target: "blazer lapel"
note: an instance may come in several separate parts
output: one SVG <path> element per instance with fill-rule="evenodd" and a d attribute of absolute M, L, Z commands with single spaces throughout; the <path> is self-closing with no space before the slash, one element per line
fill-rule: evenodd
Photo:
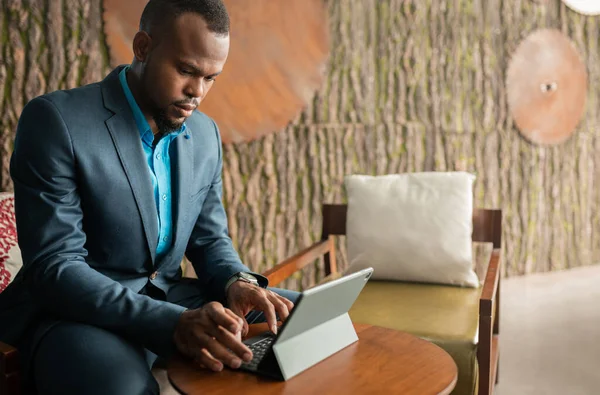
<path fill-rule="evenodd" d="M 187 240 L 180 240 L 178 234 L 183 224 L 189 205 L 191 193 L 190 187 L 192 182 L 192 173 L 194 157 L 194 146 L 193 137 L 190 131 L 188 122 L 188 130 L 177 137 L 172 143 L 175 146 L 171 146 L 170 153 L 172 159 L 171 163 L 173 188 L 175 192 L 173 202 L 173 222 L 174 242 L 172 251 L 178 250 L 177 243 L 183 242 L 187 243 Z"/>
<path fill-rule="evenodd" d="M 156 257 L 158 230 L 157 210 L 147 162 L 142 148 L 140 135 L 132 113 L 119 81 L 118 74 L 123 67 L 118 67 L 102 82 L 102 89 L 105 107 L 115 114 L 105 122 L 110 134 L 132 190 L 140 214 L 153 263 Z"/>

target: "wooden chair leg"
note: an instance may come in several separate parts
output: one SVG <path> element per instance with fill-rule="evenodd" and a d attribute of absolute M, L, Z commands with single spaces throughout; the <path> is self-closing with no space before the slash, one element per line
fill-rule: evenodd
<path fill-rule="evenodd" d="M 490 395 L 492 386 L 492 362 L 492 321 L 491 317 L 480 316 L 479 331 L 479 339 L 477 349 L 477 356 L 479 368 L 479 388 L 478 395 Z"/>
<path fill-rule="evenodd" d="M 499 364 L 496 369 L 496 375 L 495 384 L 497 385 L 499 381 Z"/>
<path fill-rule="evenodd" d="M 4 343 L 0 342 L 0 394 L 13 395 L 20 395 L 20 376 L 19 365 L 20 363 L 18 350 Z"/>
<path fill-rule="evenodd" d="M 495 312 L 493 333 L 493 337 L 496 342 L 496 346 L 495 353 L 493 353 L 492 357 L 495 364 L 495 370 L 491 373 L 495 375 L 494 385 L 498 384 L 499 380 L 499 351 L 497 343 L 499 340 L 500 313 L 500 298 L 502 278 L 499 276 L 495 302 Z"/>

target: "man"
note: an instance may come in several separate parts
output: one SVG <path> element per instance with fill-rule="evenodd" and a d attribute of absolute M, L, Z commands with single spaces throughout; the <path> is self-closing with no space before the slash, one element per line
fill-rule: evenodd
<path fill-rule="evenodd" d="M 17 345 L 23 353 L 27 381 L 39 394 L 158 394 L 158 388 L 149 370 L 158 355 L 166 358 L 177 350 L 200 365 L 219 372 L 225 365 L 235 369 L 253 357 L 240 338 L 247 330 L 248 321 L 264 319 L 276 333 L 276 314 L 285 321 L 298 294 L 293 292 L 265 288 L 268 280 L 244 267 L 231 244 L 222 201 L 222 153 L 219 132 L 213 120 L 195 110 L 224 68 L 229 48 L 229 19 L 221 0 L 151 0 L 145 8 L 133 45 L 135 57 L 130 66 L 116 68 L 104 81 L 77 89 L 50 93 L 29 102 L 20 117 L 11 164 L 11 175 L 14 181 L 17 228 L 25 266 L 0 298 L 0 340 Z M 191 260 L 199 280 L 183 281 L 179 265 L 184 254 Z"/>

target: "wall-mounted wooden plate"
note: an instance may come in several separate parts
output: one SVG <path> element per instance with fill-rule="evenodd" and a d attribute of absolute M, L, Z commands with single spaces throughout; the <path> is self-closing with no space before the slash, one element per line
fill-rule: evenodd
<path fill-rule="evenodd" d="M 544 145 L 560 144 L 568 139 L 574 132 L 584 112 L 587 93 L 587 72 L 578 52 L 569 39 L 557 30 L 544 29 L 534 32 L 519 45 L 510 62 L 507 73 L 507 89 L 508 103 L 512 116 L 522 135 L 531 142 Z"/>
<path fill-rule="evenodd" d="M 201 111 L 214 118 L 219 125 L 224 143 L 248 141 L 278 130 L 287 125 L 312 99 L 325 77 L 325 67 L 329 51 L 329 34 L 326 8 L 324 0 L 225 0 L 231 21 L 231 45 L 229 58 L 223 72 L 200 107 Z M 104 0 L 104 15 L 105 30 L 112 66 L 128 63 L 133 59 L 131 44 L 138 29 L 139 19 L 147 0 Z"/>

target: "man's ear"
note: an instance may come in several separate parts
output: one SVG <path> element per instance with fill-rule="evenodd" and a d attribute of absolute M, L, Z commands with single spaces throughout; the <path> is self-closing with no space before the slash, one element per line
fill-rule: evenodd
<path fill-rule="evenodd" d="M 133 48 L 134 56 L 137 61 L 142 63 L 145 62 L 151 49 L 152 43 L 152 39 L 146 32 L 142 31 L 138 31 L 135 36 L 133 42 Z"/>

